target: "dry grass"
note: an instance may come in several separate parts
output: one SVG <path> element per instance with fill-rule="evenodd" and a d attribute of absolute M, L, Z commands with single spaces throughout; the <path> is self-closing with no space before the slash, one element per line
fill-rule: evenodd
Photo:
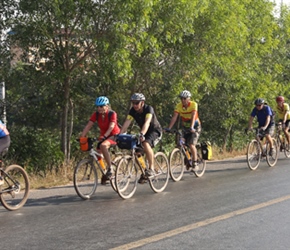
<path fill-rule="evenodd" d="M 72 165 L 60 167 L 61 170 L 57 171 L 48 172 L 45 176 L 35 175 L 29 175 L 30 179 L 31 189 L 46 188 L 57 186 L 64 185 L 72 184 L 73 180 L 73 173 L 75 164 L 74 162 L 70 164 Z M 211 160 L 221 160 L 229 158 L 237 157 L 238 156 L 244 155 L 246 154 L 246 150 L 239 151 L 223 152 L 218 148 L 212 147 L 213 152 L 212 156 L 213 155 Z"/>

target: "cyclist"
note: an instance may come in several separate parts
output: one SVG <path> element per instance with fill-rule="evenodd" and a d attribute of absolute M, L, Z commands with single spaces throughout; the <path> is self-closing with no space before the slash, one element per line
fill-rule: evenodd
<path fill-rule="evenodd" d="M 148 167 L 150 168 L 145 170 L 145 176 L 142 174 L 138 182 L 142 184 L 146 181 L 149 176 L 153 176 L 155 174 L 154 167 L 154 153 L 152 148 L 161 140 L 162 134 L 162 129 L 152 106 L 145 104 L 145 96 L 141 93 L 134 93 L 131 97 L 132 106 L 122 127 L 120 133 L 124 133 L 134 119 L 140 128 L 140 140 L 144 149 L 145 154 L 148 161 Z"/>
<path fill-rule="evenodd" d="M 186 142 L 190 149 L 192 157 L 192 162 L 189 168 L 191 167 L 193 172 L 198 170 L 197 159 L 197 154 L 196 145 L 198 141 L 200 135 L 201 129 L 201 123 L 199 119 L 198 112 L 198 104 L 190 99 L 192 94 L 187 90 L 183 90 L 179 95 L 181 102 L 176 105 L 173 116 L 168 127 L 163 130 L 169 131 L 174 125 L 179 115 L 181 117 L 183 132 L 183 136 Z"/>
<path fill-rule="evenodd" d="M 10 134 L 6 127 L 4 123 L 0 120 L 0 154 L 5 150 L 3 149 L 9 148 L 10 144 Z M 4 182 L 2 177 L 0 175 L 0 185 L 3 185 Z"/>
<path fill-rule="evenodd" d="M 107 164 L 107 168 L 106 175 L 101 178 L 101 184 L 105 185 L 107 180 L 112 176 L 111 164 L 111 160 L 110 155 L 108 150 L 111 145 L 116 145 L 116 136 L 120 131 L 117 120 L 117 113 L 110 108 L 109 103 L 109 99 L 105 96 L 101 96 L 96 99 L 95 104 L 97 107 L 97 111 L 92 114 L 89 121 L 82 132 L 81 137 L 85 137 L 90 130 L 96 121 L 100 129 L 100 134 L 99 138 L 100 142 L 99 142 L 97 147 L 97 151 L 102 153 Z"/>
<path fill-rule="evenodd" d="M 274 115 L 271 108 L 267 105 L 265 105 L 265 103 L 264 99 L 260 98 L 259 98 L 254 101 L 255 106 L 251 113 L 249 120 L 248 126 L 248 130 L 252 130 L 252 124 L 255 117 L 256 116 L 257 116 L 258 124 L 259 128 L 263 130 L 265 133 L 266 138 L 268 141 L 270 145 L 270 150 L 269 155 L 272 155 L 273 149 L 273 144 L 272 137 L 274 133 L 275 125 L 273 117 Z"/>
<path fill-rule="evenodd" d="M 276 108 L 278 115 L 279 122 L 282 122 L 283 130 L 284 133 L 286 137 L 289 146 L 290 142 L 290 136 L 289 132 L 290 124 L 290 111 L 289 106 L 288 104 L 284 102 L 284 97 L 282 96 L 278 96 L 276 99 L 277 106 L 276 107 Z"/>

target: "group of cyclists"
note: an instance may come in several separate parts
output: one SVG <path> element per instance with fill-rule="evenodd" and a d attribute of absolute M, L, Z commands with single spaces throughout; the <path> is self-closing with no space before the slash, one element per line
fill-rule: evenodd
<path fill-rule="evenodd" d="M 198 170 L 196 145 L 200 136 L 201 130 L 201 124 L 198 113 L 198 104 L 191 100 L 191 94 L 188 90 L 184 90 L 179 94 L 180 101 L 175 107 L 173 116 L 167 128 L 162 129 L 153 107 L 145 103 L 145 96 L 141 93 L 134 93 L 130 99 L 132 106 L 127 115 L 125 122 L 120 128 L 118 124 L 117 113 L 111 109 L 109 99 L 105 96 L 96 97 L 95 105 L 97 106 L 97 111 L 92 114 L 87 124 L 81 134 L 81 138 L 86 138 L 87 134 L 96 122 L 100 130 L 99 142 L 97 146 L 97 150 L 102 153 L 107 164 L 106 174 L 102 178 L 101 183 L 105 185 L 112 175 L 111 160 L 109 150 L 110 147 L 117 144 L 117 136 L 126 132 L 132 121 L 136 122 L 140 128 L 139 138 L 148 162 L 148 168 L 140 178 L 139 183 L 143 183 L 151 176 L 155 174 L 154 169 L 154 156 L 153 149 L 160 140 L 162 136 L 162 132 L 169 132 L 176 122 L 179 116 L 181 119 L 181 123 L 183 131 L 183 136 L 191 151 L 192 159 L 191 166 L 191 171 L 196 171 Z M 259 128 L 263 130 L 271 148 L 269 154 L 273 152 L 273 144 L 272 137 L 274 133 L 275 126 L 274 113 L 272 109 L 266 104 L 264 99 L 259 98 L 254 101 L 255 106 L 251 112 L 248 125 L 248 130 L 252 129 L 254 117 L 257 117 Z M 276 109 L 279 121 L 282 123 L 284 133 L 287 140 L 287 145 L 290 145 L 290 136 L 289 132 L 290 124 L 290 113 L 289 106 L 285 101 L 284 96 L 279 96 L 275 99 L 277 104 Z M 0 153 L 10 145 L 10 139 L 9 132 L 4 124 L 0 120 Z M 0 186 L 4 183 L 0 175 Z"/>
<path fill-rule="evenodd" d="M 275 114 L 277 113 L 279 121 L 282 123 L 282 127 L 286 138 L 288 147 L 290 143 L 290 136 L 289 132 L 290 124 L 290 114 L 289 105 L 285 102 L 285 98 L 282 96 L 278 96 L 276 99 L 276 113 L 272 110 L 270 106 L 266 104 L 265 99 L 259 98 L 254 101 L 255 106 L 252 111 L 249 119 L 248 130 L 252 130 L 253 121 L 255 117 L 257 117 L 258 123 L 258 127 L 263 130 L 266 138 L 270 145 L 270 150 L 269 155 L 272 155 L 273 151 L 273 142 L 272 137 L 274 136 L 275 126 Z M 289 148 L 285 149 L 289 151 Z"/>
<path fill-rule="evenodd" d="M 140 129 L 139 138 L 148 162 L 148 168 L 145 172 L 145 175 L 140 176 L 139 183 L 143 183 L 151 176 L 155 174 L 154 169 L 154 156 L 153 149 L 160 140 L 162 136 L 162 132 L 169 132 L 180 116 L 184 139 L 190 149 L 192 157 L 191 165 L 189 167 L 193 172 L 198 170 L 196 145 L 200 136 L 201 130 L 201 124 L 198 113 L 198 104 L 191 99 L 191 94 L 188 90 L 184 90 L 179 95 L 180 101 L 175 107 L 173 116 L 167 128 L 162 129 L 153 107 L 145 103 L 145 96 L 141 93 L 134 93 L 130 99 L 132 105 L 128 113 L 125 121 L 121 128 L 118 126 L 117 115 L 115 111 L 111 110 L 109 100 L 106 96 L 101 96 L 96 99 L 97 112 L 93 113 L 88 123 L 82 132 L 81 137 L 85 137 L 88 132 L 95 122 L 99 125 L 100 131 L 99 143 L 97 148 L 104 156 L 107 166 L 106 175 L 102 177 L 101 184 L 106 184 L 106 182 L 112 176 L 111 161 L 108 149 L 113 145 L 117 145 L 117 136 L 126 132 L 132 121 L 136 122 Z M 259 98 L 254 101 L 255 106 L 251 112 L 248 124 L 248 130 L 253 130 L 253 118 L 257 117 L 259 128 L 263 130 L 266 138 L 270 144 L 270 150 L 269 154 L 271 155 L 273 151 L 273 144 L 272 137 L 274 134 L 275 126 L 274 111 L 266 104 L 264 99 Z M 290 124 L 290 113 L 289 106 L 285 101 L 284 96 L 277 96 L 276 101 L 277 105 L 276 110 L 279 120 L 283 125 L 283 129 L 289 145 L 290 143 L 290 136 L 289 132 Z"/>
<path fill-rule="evenodd" d="M 99 142 L 96 149 L 102 153 L 107 164 L 106 175 L 102 177 L 101 183 L 106 185 L 106 181 L 109 180 L 112 175 L 111 161 L 109 151 L 110 146 L 115 145 L 119 134 L 125 133 L 132 122 L 135 121 L 138 125 L 140 129 L 139 135 L 140 141 L 145 153 L 148 164 L 148 169 L 146 169 L 145 174 L 141 176 L 138 182 L 141 183 L 145 183 L 147 179 L 155 174 L 154 167 L 154 154 L 153 149 L 161 139 L 163 130 L 168 133 L 177 120 L 178 116 L 180 116 L 185 133 L 184 132 L 184 137 L 191 150 L 192 158 L 192 171 L 198 170 L 196 144 L 197 144 L 201 129 L 201 123 L 198 114 L 198 107 L 197 103 L 191 100 L 191 93 L 185 89 L 179 96 L 181 100 L 176 106 L 174 110 L 174 114 L 169 124 L 168 128 L 162 129 L 153 107 L 145 103 L 145 96 L 141 93 L 134 93 L 130 99 L 132 105 L 128 113 L 124 124 L 119 128 L 117 119 L 117 115 L 115 111 L 111 110 L 109 100 L 107 97 L 103 96 L 98 97 L 95 103 L 97 107 L 97 111 L 92 114 L 90 119 L 81 134 L 82 139 L 83 139 L 96 121 L 100 129 Z"/>

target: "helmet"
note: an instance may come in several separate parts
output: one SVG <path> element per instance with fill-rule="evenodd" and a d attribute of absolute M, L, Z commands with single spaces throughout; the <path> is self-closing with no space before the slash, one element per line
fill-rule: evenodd
<path fill-rule="evenodd" d="M 181 92 L 179 96 L 181 98 L 187 98 L 191 97 L 191 93 L 187 90 L 185 90 Z"/>
<path fill-rule="evenodd" d="M 99 96 L 101 97 L 96 98 L 95 105 L 98 106 L 104 106 L 109 104 L 109 99 L 108 98 L 104 96 Z"/>
<path fill-rule="evenodd" d="M 259 98 L 255 100 L 254 104 L 256 105 L 260 105 L 265 103 L 264 99 L 260 98 Z"/>
<path fill-rule="evenodd" d="M 283 102 L 284 104 L 284 97 L 283 96 L 279 96 L 276 98 L 276 102 Z"/>
<path fill-rule="evenodd" d="M 141 93 L 134 93 L 131 97 L 131 101 L 145 101 L 145 96 Z"/>

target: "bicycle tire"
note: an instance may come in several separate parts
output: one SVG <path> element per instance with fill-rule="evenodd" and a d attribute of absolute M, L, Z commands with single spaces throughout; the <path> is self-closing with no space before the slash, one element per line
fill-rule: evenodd
<path fill-rule="evenodd" d="M 273 144 L 273 150 L 272 155 L 269 155 L 270 145 L 268 141 L 266 144 L 266 160 L 269 166 L 271 167 L 275 166 L 276 162 L 277 164 L 278 154 L 278 150 L 277 143 L 276 139 L 272 138 Z"/>
<path fill-rule="evenodd" d="M 258 167 L 261 160 L 261 151 L 260 146 L 257 140 L 251 140 L 253 141 L 249 142 L 247 149 L 247 161 L 248 167 L 252 170 L 256 170 Z"/>
<path fill-rule="evenodd" d="M 194 173 L 196 176 L 197 177 L 202 177 L 204 175 L 206 168 L 206 162 L 197 151 L 197 161 L 198 167 L 197 165 L 197 170 L 194 171 Z"/>
<path fill-rule="evenodd" d="M 18 209 L 22 207 L 26 202 L 28 198 L 30 188 L 30 184 L 28 176 L 26 172 L 21 166 L 17 165 L 9 165 L 5 170 L 5 172 L 2 172 L 2 177 L 4 180 L 4 184 L 0 186 L 0 191 L 5 193 L 0 194 L 0 200 L 3 206 L 8 210 L 13 211 Z M 4 191 L 7 190 L 12 190 L 8 192 Z"/>
<path fill-rule="evenodd" d="M 112 175 L 110 179 L 110 183 L 114 191 L 117 192 L 117 189 L 115 183 L 115 175 L 117 167 L 117 164 L 115 162 L 111 162 Z"/>
<path fill-rule="evenodd" d="M 152 190 L 156 193 L 162 192 L 166 187 L 168 183 L 169 177 L 169 165 L 167 156 L 162 152 L 157 152 L 154 156 L 154 166 L 155 174 L 153 177 L 149 177 L 149 183 Z"/>
<path fill-rule="evenodd" d="M 290 150 L 289 145 L 286 139 L 285 138 L 284 149 L 284 154 L 286 158 L 290 158 Z"/>
<path fill-rule="evenodd" d="M 137 187 L 137 183 L 139 174 L 138 172 L 138 168 L 131 157 L 123 157 L 119 162 L 117 166 L 115 177 L 115 183 L 116 189 L 119 195 L 122 199 L 128 199 L 132 197 L 136 191 Z"/>
<path fill-rule="evenodd" d="M 77 165 L 74 171 L 74 179 L 73 177 L 74 186 L 75 190 L 79 197 L 85 200 L 90 199 L 95 192 L 97 188 L 98 180 L 98 175 L 95 167 L 93 163 L 92 159 L 82 159 Z"/>
<path fill-rule="evenodd" d="M 171 179 L 176 182 L 180 181 L 183 176 L 184 172 L 184 157 L 181 150 L 178 148 L 174 148 L 170 155 L 169 160 L 169 171 Z"/>

